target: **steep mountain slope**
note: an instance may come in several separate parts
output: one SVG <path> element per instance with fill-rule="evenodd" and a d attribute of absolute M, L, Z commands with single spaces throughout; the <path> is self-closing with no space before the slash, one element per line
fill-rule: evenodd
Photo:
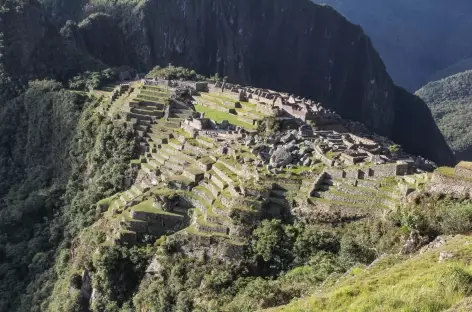
<path fill-rule="evenodd" d="M 396 83 L 412 91 L 417 89 L 429 81 L 445 77 L 438 76 L 443 69 L 452 66 L 449 70 L 460 69 L 454 72 L 449 72 L 450 75 L 470 68 L 470 60 L 467 64 L 459 61 L 472 57 L 472 44 L 466 39 L 472 23 L 470 16 L 472 9 L 472 2 L 465 0 L 456 0 L 451 6 L 451 2 L 442 0 L 432 1 L 427 0 L 411 1 L 406 0 L 392 1 L 360 0 L 314 0 L 315 3 L 331 5 L 345 16 L 352 22 L 361 25 L 372 39 L 386 65 L 389 72 Z"/>
<path fill-rule="evenodd" d="M 430 82 L 415 93 L 424 100 L 428 104 L 438 125 L 444 136 L 456 155 L 458 159 L 472 160 L 472 126 L 471 122 L 472 115 L 471 111 L 472 105 L 472 71 L 466 71 L 435 82 Z"/>
<path fill-rule="evenodd" d="M 153 65 L 179 64 L 206 75 L 217 72 L 234 82 L 285 91 L 314 99 L 335 110 L 345 118 L 359 121 L 380 134 L 393 137 L 410 152 L 420 154 L 440 163 L 452 163 L 452 154 L 434 124 L 424 103 L 398 89 L 391 81 L 380 58 L 361 28 L 353 25 L 331 8 L 315 5 L 307 1 L 264 0 L 256 3 L 236 0 L 222 2 L 213 0 L 183 1 L 152 0 L 147 2 L 133 1 L 119 1 L 118 10 L 99 1 L 92 1 L 87 12 L 103 11 L 109 14 L 122 29 L 122 34 L 113 33 L 113 40 L 100 40 L 99 21 L 94 18 L 95 31 L 81 32 L 80 41 L 94 43 L 87 46 L 87 51 L 104 62 L 117 60 L 117 55 L 123 55 L 122 61 L 141 69 L 148 69 Z M 426 135 L 432 139 L 428 142 L 418 145 Z M 119 37 L 124 38 L 125 46 L 120 42 Z M 113 20 L 107 19 L 107 26 Z"/>
<path fill-rule="evenodd" d="M 39 3 L 34 0 L 6 0 L 1 4 L 0 19 L 0 26 L 2 43 L 1 47 L 0 60 L 2 66 L 2 74 L 10 76 L 14 80 L 26 81 L 28 79 L 43 78 L 47 77 L 57 79 L 66 80 L 76 73 L 88 69 L 96 69 L 101 63 L 82 51 L 75 49 L 61 37 L 59 32 L 47 19 Z"/>
<path fill-rule="evenodd" d="M 407 257 L 401 256 L 384 256 L 374 263 L 367 267 L 357 267 L 337 280 L 336 276 L 327 282 L 321 290 L 310 298 L 305 298 L 294 302 L 286 306 L 269 310 L 282 312 L 308 311 L 399 311 L 404 309 L 408 311 L 470 311 L 470 293 L 471 267 L 466 256 L 472 251 L 470 247 L 471 240 L 469 236 L 458 235 L 454 237 L 442 237 L 416 255 Z M 427 284 L 427 289 L 423 286 Z"/>

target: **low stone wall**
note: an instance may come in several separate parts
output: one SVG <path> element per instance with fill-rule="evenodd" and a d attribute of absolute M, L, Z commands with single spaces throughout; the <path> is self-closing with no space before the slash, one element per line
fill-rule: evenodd
<path fill-rule="evenodd" d="M 232 198 L 226 198 L 225 196 L 221 196 L 220 200 L 223 205 L 228 208 L 231 208 L 234 202 Z"/>
<path fill-rule="evenodd" d="M 345 170 L 345 178 L 348 179 L 359 179 L 360 177 L 364 175 L 365 174 L 360 172 L 362 171 L 358 169 L 352 169 L 350 170 Z"/>
<path fill-rule="evenodd" d="M 225 188 L 225 184 L 217 177 L 214 174 L 211 178 L 211 180 L 215 185 L 221 189 L 224 189 Z"/>
<path fill-rule="evenodd" d="M 181 128 L 186 132 L 189 134 L 194 138 L 197 136 L 197 130 L 192 127 L 189 125 L 185 123 L 181 123 Z"/>
<path fill-rule="evenodd" d="M 138 233 L 147 233 L 148 229 L 147 224 L 147 222 L 141 221 L 134 221 L 130 220 L 132 221 L 121 221 L 120 223 L 121 225 L 124 229 Z"/>
<path fill-rule="evenodd" d="M 230 217 L 231 215 L 231 210 L 227 209 L 228 210 L 221 209 L 216 206 L 213 206 L 212 209 L 214 213 L 220 216 L 225 217 Z"/>
<path fill-rule="evenodd" d="M 395 201 L 382 198 L 368 197 L 366 196 L 365 198 L 359 197 L 360 198 L 346 196 L 346 197 L 328 192 L 325 192 L 323 198 L 334 201 L 343 202 L 361 206 L 370 207 L 377 205 L 385 206 L 392 209 L 396 207 Z M 350 193 L 345 193 L 348 194 Z"/>
<path fill-rule="evenodd" d="M 468 178 L 472 178 L 472 170 L 470 169 L 465 168 L 461 167 L 459 165 L 455 167 L 454 173 L 457 177 Z"/>
<path fill-rule="evenodd" d="M 221 159 L 218 161 L 226 166 L 226 167 L 239 176 L 243 176 L 244 174 L 241 170 L 235 167 L 228 162 L 223 159 Z"/>
<path fill-rule="evenodd" d="M 198 143 L 208 148 L 214 148 L 214 144 L 206 141 L 206 140 L 201 139 L 197 137 L 196 139 Z"/>
<path fill-rule="evenodd" d="M 183 176 L 184 176 L 197 183 L 204 179 L 204 174 L 202 173 L 193 173 L 186 170 L 183 172 Z"/>
<path fill-rule="evenodd" d="M 178 163 L 175 163 L 167 161 L 164 163 L 164 167 L 173 171 L 183 171 L 184 167 Z"/>
<path fill-rule="evenodd" d="M 195 225 L 197 229 L 201 232 L 208 233 L 215 233 L 227 234 L 228 230 L 229 229 L 225 226 L 216 224 L 211 225 L 211 226 L 198 223 L 195 224 Z"/>
<path fill-rule="evenodd" d="M 231 184 L 229 185 L 228 186 L 228 190 L 233 198 L 240 196 L 240 194 L 235 187 Z"/>
<path fill-rule="evenodd" d="M 212 166 L 212 164 L 207 163 L 203 163 L 197 160 L 196 162 L 196 166 L 201 170 L 206 172 L 207 171 L 211 170 Z"/>
<path fill-rule="evenodd" d="M 232 184 L 233 182 L 223 171 L 219 169 L 215 166 L 212 167 L 213 171 L 223 180 L 229 184 Z"/>
<path fill-rule="evenodd" d="M 186 142 L 183 149 L 186 150 L 187 150 L 194 154 L 201 156 L 205 156 L 209 153 L 204 149 L 199 147 L 191 144 L 187 142 Z"/>
<path fill-rule="evenodd" d="M 429 191 L 433 193 L 448 194 L 457 197 L 463 197 L 468 196 L 472 197 L 472 180 L 464 179 L 459 177 L 453 176 L 448 176 L 434 171 L 431 182 L 429 185 Z"/>
<path fill-rule="evenodd" d="M 179 222 L 183 218 L 180 216 L 175 216 L 166 214 L 154 213 L 147 212 L 141 211 L 136 211 L 132 209 L 130 213 L 130 215 L 133 219 L 138 220 L 152 222 Z"/>
<path fill-rule="evenodd" d="M 314 196 L 315 190 L 316 192 L 319 188 L 321 184 L 323 184 L 324 181 L 327 175 L 327 174 L 324 170 L 322 173 L 317 176 L 314 182 L 307 195 L 310 197 Z"/>
<path fill-rule="evenodd" d="M 135 244 L 137 240 L 137 236 L 136 232 L 131 232 L 131 231 L 129 232 L 119 232 L 117 240 L 119 241 L 116 243 L 121 244 L 128 244 L 133 245 Z"/>
<path fill-rule="evenodd" d="M 329 177 L 333 179 L 340 179 L 344 178 L 344 172 L 343 170 L 331 169 L 326 169 L 325 172 L 325 174 Z"/>
<path fill-rule="evenodd" d="M 205 186 L 212 194 L 215 198 L 216 197 L 219 195 L 219 190 L 215 188 L 215 186 L 211 183 L 206 183 Z"/>
<path fill-rule="evenodd" d="M 369 167 L 369 177 L 379 178 L 392 177 L 396 176 L 397 174 L 397 166 L 396 162 L 391 164 L 376 165 Z"/>
<path fill-rule="evenodd" d="M 357 180 L 357 186 L 361 187 L 372 188 L 376 188 L 380 187 L 380 183 L 376 181 L 368 180 L 363 180 L 359 179 L 361 180 Z"/>
<path fill-rule="evenodd" d="M 205 220 L 210 223 L 217 224 L 230 227 L 232 225 L 228 223 L 226 218 L 221 218 L 221 216 L 217 215 L 208 215 L 206 212 L 205 215 Z"/>
<path fill-rule="evenodd" d="M 179 157 L 184 159 L 188 161 L 188 162 L 192 162 L 194 159 L 194 158 L 184 153 L 179 150 L 178 150 L 171 148 L 166 147 L 162 149 L 162 150 L 168 154 L 179 156 Z"/>
<path fill-rule="evenodd" d="M 213 203 L 214 199 L 209 196 L 208 195 L 207 193 L 201 190 L 195 189 L 195 187 L 192 191 L 196 194 L 198 195 L 210 205 Z"/>

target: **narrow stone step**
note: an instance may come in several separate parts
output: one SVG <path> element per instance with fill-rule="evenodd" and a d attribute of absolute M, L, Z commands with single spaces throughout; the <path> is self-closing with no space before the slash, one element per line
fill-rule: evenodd
<path fill-rule="evenodd" d="M 163 166 L 166 160 L 162 155 L 156 153 L 152 153 L 151 155 L 154 160 L 160 165 Z"/>
<path fill-rule="evenodd" d="M 233 181 L 232 176 L 230 176 L 225 166 L 219 162 L 218 162 L 213 165 L 212 169 L 220 178 L 222 180 L 229 184 L 230 184 L 238 181 Z"/>
<path fill-rule="evenodd" d="M 226 188 L 228 184 L 212 171 L 211 179 L 210 179 L 216 186 L 220 191 Z"/>

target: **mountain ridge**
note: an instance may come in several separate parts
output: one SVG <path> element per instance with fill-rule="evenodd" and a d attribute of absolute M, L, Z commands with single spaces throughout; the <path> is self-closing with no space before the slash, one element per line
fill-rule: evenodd
<path fill-rule="evenodd" d="M 87 14 L 102 11 L 110 15 L 115 24 L 122 29 L 122 33 L 105 32 L 112 40 L 105 42 L 99 38 L 100 23 L 82 36 L 82 42 L 94 42 L 93 46 L 85 47 L 88 53 L 100 57 L 101 61 L 114 60 L 141 69 L 148 70 L 154 65 L 166 66 L 171 63 L 194 69 L 198 72 L 208 76 L 216 72 L 236 83 L 258 86 L 300 95 L 320 102 L 328 108 L 334 109 L 345 118 L 362 122 L 371 130 L 386 136 L 391 136 L 411 151 L 443 164 L 450 164 L 454 162 L 453 156 L 431 119 L 425 104 L 397 88 L 387 73 L 384 65 L 371 43 L 360 27 L 351 24 L 331 7 L 318 5 L 305 1 L 267 0 L 250 5 L 246 2 L 232 1 L 221 3 L 213 0 L 179 1 L 154 0 L 145 2 L 127 1 L 120 2 L 132 13 L 132 17 L 123 18 L 123 7 L 116 12 L 102 3 L 91 5 Z M 425 142 L 417 149 L 417 143 L 427 136 L 431 136 L 431 143 Z M 124 38 L 124 45 L 109 46 L 109 42 L 120 42 L 119 37 Z M 401 124 L 407 129 L 415 129 L 406 136 Z M 408 105 L 415 108 L 408 112 Z M 298 16 L 296 22 L 292 16 Z M 107 50 L 114 55 L 107 55 Z"/>

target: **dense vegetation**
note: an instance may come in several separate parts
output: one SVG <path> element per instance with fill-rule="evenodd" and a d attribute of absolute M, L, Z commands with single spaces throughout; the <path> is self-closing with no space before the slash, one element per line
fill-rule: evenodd
<path fill-rule="evenodd" d="M 272 219 L 261 222 L 248 240 L 248 246 L 243 262 L 230 264 L 212 259 L 188 258 L 178 251 L 180 246 L 186 242 L 173 236 L 161 238 L 153 244 L 130 248 L 102 245 L 105 240 L 98 227 L 86 229 L 75 242 L 74 263 L 65 253 L 55 268 L 60 276 L 49 304 L 49 311 L 80 311 L 80 284 L 72 292 L 68 287 L 76 277 L 84 273 L 76 269 L 82 267 L 98 276 L 93 285 L 98 291 L 92 306 L 93 311 L 250 311 L 287 304 L 293 299 L 310 295 L 324 283 L 337 291 L 335 281 L 363 272 L 364 268 L 377 258 L 381 258 L 375 273 L 381 274 L 382 269 L 398 264 L 407 272 L 408 262 L 404 256 L 385 256 L 385 254 L 398 254 L 406 237 L 413 231 L 428 240 L 442 234 L 467 233 L 472 227 L 472 203 L 468 200 L 442 200 L 424 194 L 407 207 L 392 213 L 382 219 L 368 220 L 338 227 L 289 222 L 285 220 Z M 416 291 L 415 280 L 404 279 L 406 293 L 398 293 L 396 304 L 403 306 L 415 305 L 430 311 L 441 311 L 469 293 L 469 291 L 456 290 L 453 284 L 446 300 Z M 447 270 L 442 268 L 435 273 L 428 269 L 425 275 L 438 285 L 430 288 L 431 295 L 440 290 L 441 283 L 455 282 L 451 280 L 441 280 Z M 471 287 L 468 273 L 462 273 L 467 279 L 457 281 L 457 287 Z M 359 302 L 350 307 L 369 307 L 370 301 L 362 297 Z M 352 305 L 355 296 L 338 297 L 344 301 L 337 304 Z M 150 274 L 144 272 L 152 259 L 157 263 Z M 428 261 L 420 257 L 414 267 L 425 269 L 420 266 Z M 335 302 L 327 301 L 325 309 L 334 310 Z M 377 300 L 385 301 L 382 296 L 387 293 L 379 292 Z M 386 308 L 395 302 L 390 300 L 385 303 Z"/>
<path fill-rule="evenodd" d="M 26 92 L 6 103 L 0 114 L 1 169 L 0 214 L 0 257 L 2 264 L 0 268 L 1 292 L 0 311 L 39 311 L 41 301 L 48 296 L 54 279 L 54 271 L 50 269 L 57 254 L 57 248 L 68 248 L 70 240 L 78 231 L 95 220 L 98 214 L 95 204 L 98 200 L 123 188 L 128 164 L 134 153 L 133 134 L 125 129 L 117 128 L 95 112 L 95 108 L 101 103 L 101 99 L 89 99 L 82 94 L 65 91 L 59 83 L 51 81 L 32 81 Z"/>
<path fill-rule="evenodd" d="M 472 117 L 472 71 L 466 71 L 428 84 L 416 92 L 429 106 L 440 129 L 458 159 L 463 159 L 472 160 L 472 125 L 470 121 Z"/>
<path fill-rule="evenodd" d="M 193 70 L 177 66 L 170 66 L 162 68 L 160 66 L 156 66 L 147 74 L 146 78 L 157 78 L 173 80 L 184 80 L 199 81 L 207 79 L 203 76 L 198 74 Z"/>

